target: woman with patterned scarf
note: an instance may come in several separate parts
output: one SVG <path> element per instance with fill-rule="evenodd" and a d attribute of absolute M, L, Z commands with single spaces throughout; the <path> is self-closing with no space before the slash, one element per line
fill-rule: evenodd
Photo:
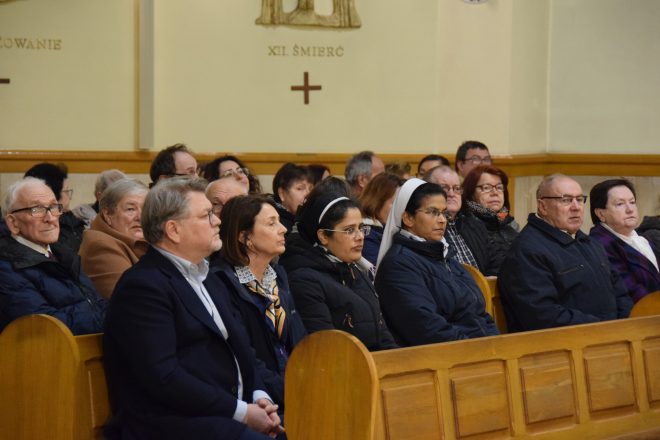
<path fill-rule="evenodd" d="M 286 250 L 284 235 L 286 228 L 281 224 L 273 201 L 264 195 L 236 196 L 229 200 L 223 208 L 221 215 L 220 237 L 222 241 L 222 249 L 212 257 L 210 270 L 224 282 L 231 294 L 232 303 L 240 313 L 244 325 L 247 330 L 257 358 L 264 362 L 266 368 L 257 368 L 266 386 L 266 391 L 284 411 L 284 376 L 286 363 L 293 348 L 306 334 L 290 293 L 286 272 L 272 261 Z"/>
<path fill-rule="evenodd" d="M 279 261 L 287 270 L 292 291 L 299 313 L 308 332 L 330 329 L 339 329 L 354 335 L 371 351 L 397 347 L 381 314 L 379 299 L 369 275 L 370 264 L 361 257 L 364 239 L 370 228 L 363 224 L 362 213 L 356 202 L 343 195 L 325 191 L 320 187 L 316 187 L 298 212 L 297 219 L 298 232 L 290 234 L 287 240 L 287 250 Z"/>
<path fill-rule="evenodd" d="M 484 275 L 497 275 L 501 265 L 513 241 L 518 236 L 519 226 L 509 214 L 509 197 L 507 188 L 508 180 L 506 173 L 497 167 L 488 165 L 474 168 L 465 178 L 463 184 L 463 203 L 462 209 L 470 212 L 485 225 L 488 232 L 488 246 L 489 262 Z"/>

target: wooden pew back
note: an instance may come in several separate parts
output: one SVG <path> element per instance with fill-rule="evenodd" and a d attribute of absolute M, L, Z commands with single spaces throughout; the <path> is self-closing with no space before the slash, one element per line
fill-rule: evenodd
<path fill-rule="evenodd" d="M 9 324 L 0 335 L 0 439 L 29 439 L 70 440 L 102 438 L 101 429 L 111 413 L 102 359 L 102 334 L 74 337 L 66 326 L 55 318 L 44 315 L 33 315 L 20 318 Z"/>
<path fill-rule="evenodd" d="M 431 345 L 369 353 L 356 338 L 338 331 L 318 332 L 307 337 L 294 351 L 287 366 L 286 379 L 287 430 L 290 440 L 351 438 L 358 439 L 488 439 L 492 438 L 537 439 L 601 439 L 633 434 L 633 438 L 660 438 L 660 316 L 654 316 Z M 317 429 L 317 420 L 327 420 L 322 429 Z M 361 365 L 359 373 L 353 374 L 352 365 Z"/>

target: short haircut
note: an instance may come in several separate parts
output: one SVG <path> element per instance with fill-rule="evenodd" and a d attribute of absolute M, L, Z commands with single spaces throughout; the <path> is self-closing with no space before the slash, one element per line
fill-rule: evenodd
<path fill-rule="evenodd" d="M 362 151 L 351 157 L 345 168 L 345 178 L 347 183 L 352 186 L 356 184 L 359 176 L 364 175 L 371 176 L 372 160 L 375 154 L 373 151 Z"/>
<path fill-rule="evenodd" d="M 151 163 L 149 174 L 152 182 L 151 186 L 155 185 L 161 176 L 171 176 L 175 175 L 176 171 L 175 159 L 174 158 L 176 152 L 181 152 L 193 155 L 192 153 L 185 144 L 179 143 L 168 147 L 160 151 Z"/>
<path fill-rule="evenodd" d="M 8 189 L 2 207 L 3 218 L 10 214 L 12 210 L 16 209 L 15 206 L 18 195 L 21 191 L 27 187 L 34 186 L 39 186 L 43 185 L 48 186 L 46 182 L 42 179 L 30 176 L 21 179 L 11 184 Z"/>
<path fill-rule="evenodd" d="M 385 165 L 385 171 L 392 174 L 396 175 L 404 179 L 406 175 L 410 175 L 411 169 L 411 165 L 407 162 L 396 162 L 394 163 L 389 163 Z"/>
<path fill-rule="evenodd" d="M 95 194 L 101 194 L 113 183 L 121 179 L 127 178 L 127 176 L 121 171 L 117 169 L 110 169 L 100 173 L 95 182 Z"/>
<path fill-rule="evenodd" d="M 481 178 L 482 174 L 491 174 L 499 177 L 504 187 L 504 206 L 508 211 L 510 208 L 508 189 L 508 182 L 509 180 L 507 174 L 501 169 L 491 165 L 481 165 L 472 169 L 465 178 L 463 182 L 463 201 L 476 201 L 474 197 L 479 179 Z M 467 203 L 464 203 L 462 209 L 467 209 Z"/>
<path fill-rule="evenodd" d="M 40 163 L 30 168 L 25 174 L 24 177 L 35 177 L 44 181 L 51 189 L 58 200 L 61 198 L 61 194 L 65 180 L 68 176 L 67 168 L 64 164 Z"/>
<path fill-rule="evenodd" d="M 439 165 L 427 171 L 423 177 L 423 181 L 424 180 L 428 182 L 435 183 L 437 182 L 431 182 L 430 180 L 433 175 L 439 172 L 443 174 L 447 174 L 458 175 L 458 173 L 448 165 Z"/>
<path fill-rule="evenodd" d="M 223 245 L 220 251 L 220 255 L 230 264 L 234 266 L 247 266 L 250 262 L 247 245 L 241 241 L 241 234 L 245 232 L 251 232 L 255 224 L 255 219 L 261 211 L 264 205 L 269 205 L 276 209 L 275 204 L 269 197 L 261 195 L 247 195 L 235 197 L 229 200 L 223 208 L 221 215 L 221 222 L 220 235 Z"/>
<path fill-rule="evenodd" d="M 240 168 L 248 169 L 245 163 L 235 156 L 231 155 L 223 155 L 209 162 L 204 167 L 203 176 L 209 183 L 220 178 L 219 172 L 220 164 L 226 161 L 232 161 L 237 163 Z M 249 194 L 258 194 L 262 193 L 261 185 L 257 177 L 250 173 L 247 175 L 249 183 Z"/>
<path fill-rule="evenodd" d="M 113 213 L 117 206 L 123 198 L 132 195 L 148 193 L 149 189 L 144 183 L 136 179 L 125 178 L 116 181 L 106 188 L 107 189 L 103 192 L 99 201 L 99 209 Z"/>
<path fill-rule="evenodd" d="M 547 193 L 549 188 L 553 185 L 556 180 L 569 179 L 574 180 L 569 177 L 563 174 L 559 173 L 555 173 L 545 177 L 539 184 L 537 188 L 536 194 L 536 198 L 538 201 L 541 197 L 549 195 Z"/>
<path fill-rule="evenodd" d="M 188 213 L 188 194 L 192 192 L 200 192 L 203 196 L 206 185 L 206 181 L 202 179 L 186 177 L 176 177 L 171 179 L 165 179 L 158 182 L 149 192 L 145 200 L 141 215 L 141 222 L 145 239 L 149 243 L 153 245 L 158 244 L 163 238 L 165 234 L 164 229 L 165 223 L 170 220 L 174 220 L 184 218 Z"/>
<path fill-rule="evenodd" d="M 441 186 L 433 183 L 426 182 L 426 183 L 419 185 L 413 192 L 405 208 L 405 212 L 414 217 L 418 209 L 419 209 L 426 198 L 435 195 L 442 195 L 446 200 L 447 196 L 446 193 Z"/>
<path fill-rule="evenodd" d="M 327 172 L 330 176 L 331 172 L 329 167 L 323 164 L 311 164 L 307 165 L 309 180 L 312 185 L 315 186 L 323 180 L 323 175 Z"/>
<path fill-rule="evenodd" d="M 465 161 L 468 150 L 473 149 L 477 149 L 484 150 L 488 151 L 488 147 L 483 143 L 478 141 L 470 140 L 464 142 L 458 147 L 455 158 L 455 168 L 458 172 L 458 168 L 457 163 Z"/>
<path fill-rule="evenodd" d="M 369 181 L 359 198 L 359 201 L 363 212 L 366 217 L 376 218 L 387 200 L 391 198 L 399 187 L 406 181 L 395 174 L 387 173 L 379 174 Z"/>
<path fill-rule="evenodd" d="M 622 178 L 617 179 L 609 179 L 597 184 L 591 189 L 589 197 L 591 201 L 590 204 L 590 213 L 592 221 L 594 225 L 601 223 L 595 212 L 596 209 L 605 209 L 607 204 L 610 190 L 615 187 L 624 186 L 630 190 L 636 199 L 636 192 L 633 184 L 629 180 Z"/>
<path fill-rule="evenodd" d="M 443 156 L 441 155 L 435 154 L 431 154 L 426 156 L 421 159 L 418 165 L 418 169 L 421 167 L 424 162 L 431 161 L 438 161 L 443 165 L 449 166 L 450 164 L 449 160 Z"/>
<path fill-rule="evenodd" d="M 287 190 L 295 183 L 300 180 L 309 181 L 308 171 L 305 167 L 289 162 L 281 166 L 276 173 L 273 179 L 273 197 L 277 203 L 281 202 L 278 192 L 279 189 Z"/>
<path fill-rule="evenodd" d="M 336 176 L 330 176 L 319 183 L 315 186 L 307 198 L 311 197 L 313 195 L 311 193 L 332 193 L 351 198 L 351 192 L 350 188 L 344 179 Z"/>

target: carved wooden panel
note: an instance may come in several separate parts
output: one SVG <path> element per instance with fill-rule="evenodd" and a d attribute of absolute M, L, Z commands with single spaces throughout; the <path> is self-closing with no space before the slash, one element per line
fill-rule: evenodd
<path fill-rule="evenodd" d="M 635 405 L 635 393 L 631 361 L 630 346 L 628 342 L 617 342 L 610 344 L 587 347 L 583 352 L 588 395 L 589 409 L 593 416 L 597 416 L 599 412 L 606 411 L 606 416 L 614 412 L 628 412 L 633 410 Z"/>
<path fill-rule="evenodd" d="M 642 350 L 644 362 L 644 367 L 647 384 L 647 390 L 649 403 L 651 407 L 660 407 L 660 371 L 657 367 L 660 363 L 660 338 L 654 338 L 642 342 Z"/>
<path fill-rule="evenodd" d="M 519 361 L 520 378 L 525 420 L 526 425 L 543 424 L 544 429 L 548 428 L 550 423 L 559 427 L 576 422 L 577 418 L 576 409 L 576 393 L 571 364 L 570 351 L 542 353 L 522 357 Z"/>
<path fill-rule="evenodd" d="M 440 416 L 440 402 L 437 393 L 437 379 L 434 371 L 424 371 L 390 377 L 386 377 L 381 380 L 381 389 L 383 413 L 386 434 L 386 438 L 394 440 L 442 439 L 442 426 Z"/>
<path fill-rule="evenodd" d="M 456 437 L 460 439 L 475 435 L 490 433 L 494 439 L 508 434 L 510 430 L 510 420 L 508 394 L 504 362 L 496 360 L 469 365 L 458 366 L 450 369 L 449 373 L 456 430 Z"/>

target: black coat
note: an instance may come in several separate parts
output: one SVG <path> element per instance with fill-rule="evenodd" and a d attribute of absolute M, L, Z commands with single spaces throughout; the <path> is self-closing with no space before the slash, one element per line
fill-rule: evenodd
<path fill-rule="evenodd" d="M 288 238 L 286 251 L 279 262 L 287 271 L 292 292 L 298 311 L 308 332 L 330 329 L 337 329 L 345 331 L 355 336 L 370 350 L 379 350 L 397 347 L 382 316 L 378 296 L 370 280 L 354 264 L 336 263 L 329 260 L 320 248 L 314 247 L 295 233 Z"/>
<path fill-rule="evenodd" d="M 498 280 L 509 331 L 513 332 L 588 323 L 627 317 L 632 306 L 632 301 L 616 272 L 612 269 L 602 245 L 581 231 L 577 231 L 575 239 L 531 213 L 528 218 L 528 222 L 512 246 L 509 254 L 502 266 Z"/>
<path fill-rule="evenodd" d="M 381 262 L 376 277 L 376 287 L 381 294 L 381 303 L 386 319 L 398 341 L 407 346 L 433 343 L 494 335 L 499 333 L 492 318 L 485 310 L 485 301 L 480 290 L 467 270 L 450 255 L 446 259 L 443 255 L 444 245 L 440 242 L 421 242 L 396 234 L 393 238 L 393 244 Z"/>
<path fill-rule="evenodd" d="M 229 292 L 232 304 L 240 313 L 243 323 L 246 328 L 257 357 L 263 361 L 267 367 L 266 374 L 262 377 L 268 393 L 279 406 L 284 410 L 284 368 L 287 359 L 296 345 L 305 337 L 307 333 L 296 309 L 291 295 L 286 273 L 283 268 L 275 264 L 272 265 L 277 275 L 278 292 L 281 305 L 286 313 L 286 318 L 282 336 L 278 339 L 273 331 L 266 323 L 263 311 L 255 304 L 248 289 L 240 283 L 232 266 L 220 257 L 212 258 L 211 271 L 223 281 Z M 285 352 L 281 354 L 278 347 L 280 343 Z"/>
<path fill-rule="evenodd" d="M 489 213 L 474 210 L 473 213 L 477 220 L 483 224 L 487 232 L 488 264 L 484 274 L 487 275 L 497 276 L 502 263 L 506 257 L 511 245 L 519 234 L 513 226 L 514 218 L 508 215 L 504 220 L 500 221 L 494 213 L 488 212 Z"/>
<path fill-rule="evenodd" d="M 489 239 L 488 232 L 483 222 L 476 218 L 472 213 L 465 211 L 461 211 L 457 214 L 456 221 L 456 229 L 461 236 L 472 253 L 479 269 L 484 275 L 493 275 L 488 272 L 490 260 Z"/>

